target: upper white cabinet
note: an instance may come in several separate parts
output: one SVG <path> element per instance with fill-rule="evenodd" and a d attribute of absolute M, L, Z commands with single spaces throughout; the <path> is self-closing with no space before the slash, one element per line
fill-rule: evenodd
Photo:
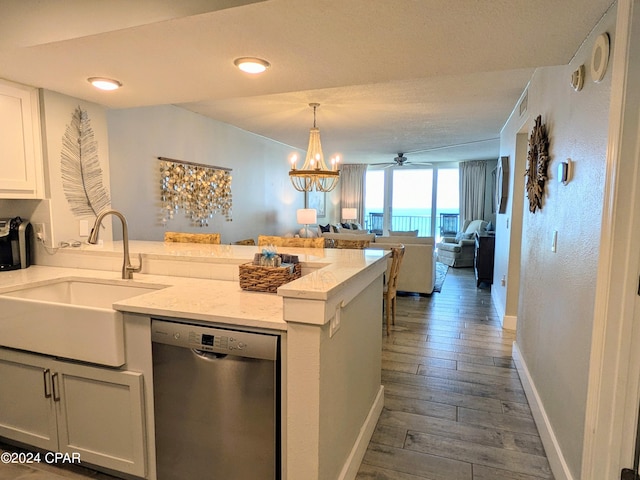
<path fill-rule="evenodd" d="M 0 80 L 0 198 L 9 199 L 31 199 L 44 197 L 44 184 L 42 146 L 40 123 L 40 114 L 38 96 L 38 90 L 34 88 Z"/>

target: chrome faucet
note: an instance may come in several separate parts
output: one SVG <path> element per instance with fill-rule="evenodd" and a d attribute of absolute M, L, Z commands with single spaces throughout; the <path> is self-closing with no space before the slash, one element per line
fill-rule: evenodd
<path fill-rule="evenodd" d="M 142 267 L 142 257 L 139 253 L 139 266 L 137 267 L 132 266 L 129 255 L 129 251 L 128 228 L 126 219 L 123 214 L 116 210 L 111 209 L 100 212 L 97 217 L 87 242 L 91 244 L 96 244 L 98 240 L 99 230 L 104 217 L 110 214 L 119 218 L 122 224 L 123 244 L 124 254 L 122 270 L 122 279 L 133 279 L 133 272 L 140 272 Z"/>

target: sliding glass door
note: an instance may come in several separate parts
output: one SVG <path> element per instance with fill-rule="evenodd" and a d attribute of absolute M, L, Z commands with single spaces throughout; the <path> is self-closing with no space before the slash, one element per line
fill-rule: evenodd
<path fill-rule="evenodd" d="M 432 226 L 431 221 L 433 200 L 432 196 L 433 188 L 433 169 L 408 169 L 404 167 L 392 171 L 392 191 L 390 209 L 391 219 L 389 231 L 418 231 L 418 236 L 432 236 Z"/>
<path fill-rule="evenodd" d="M 436 237 L 447 236 L 455 236 L 457 232 L 461 230 L 462 225 L 459 225 L 459 171 L 457 167 L 455 168 L 440 168 L 437 172 L 438 176 L 436 202 L 437 207 L 436 212 Z"/>
<path fill-rule="evenodd" d="M 446 167 L 420 168 L 399 167 L 382 169 L 371 169 L 367 171 L 365 193 L 365 227 L 379 235 L 385 234 L 390 231 L 418 231 L 418 236 L 435 236 L 439 238 L 444 231 L 446 235 L 453 229 L 458 230 L 459 197 L 458 166 L 454 165 Z"/>

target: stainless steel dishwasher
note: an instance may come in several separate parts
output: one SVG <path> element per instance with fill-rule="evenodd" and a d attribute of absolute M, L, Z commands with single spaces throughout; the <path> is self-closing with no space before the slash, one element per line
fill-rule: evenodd
<path fill-rule="evenodd" d="M 280 411 L 279 336 L 223 329 L 156 319 L 152 319 L 152 345 L 157 471 L 158 480 L 224 479 L 229 480 L 263 480 L 280 479 Z"/>

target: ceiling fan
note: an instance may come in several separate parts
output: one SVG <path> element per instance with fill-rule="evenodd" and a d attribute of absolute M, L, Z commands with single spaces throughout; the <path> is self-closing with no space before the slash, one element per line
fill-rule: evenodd
<path fill-rule="evenodd" d="M 397 167 L 402 167 L 405 165 L 432 165 L 431 163 L 415 162 L 409 161 L 404 155 L 404 153 L 399 152 L 392 162 L 375 163 L 371 165 L 386 165 L 382 168 Z"/>

